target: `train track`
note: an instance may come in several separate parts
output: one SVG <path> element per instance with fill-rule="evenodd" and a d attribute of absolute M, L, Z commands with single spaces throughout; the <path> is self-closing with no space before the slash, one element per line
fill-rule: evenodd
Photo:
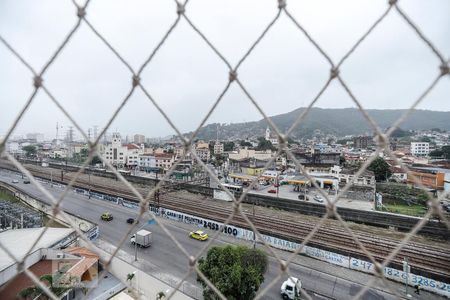
<path fill-rule="evenodd" d="M 411 266 L 416 273 L 432 274 L 440 278 L 450 278 L 450 254 L 449 249 L 441 248 L 420 243 L 408 242 L 391 261 L 391 265 L 401 266 L 404 257 L 408 257 Z M 258 212 L 257 217 L 247 212 L 246 215 L 260 232 L 266 234 L 283 238 L 300 244 L 306 236 L 317 226 L 314 222 L 297 220 L 291 221 L 276 219 L 272 216 L 263 212 Z M 316 247 L 367 260 L 367 256 L 364 251 L 360 249 L 347 231 L 336 226 L 326 224 L 318 230 L 308 244 Z M 162 195 L 159 203 L 163 207 L 222 222 L 227 219 L 232 212 L 232 208 L 214 205 L 214 202 L 189 200 L 173 195 Z M 398 241 L 381 237 L 375 237 L 371 234 L 352 230 L 354 234 L 358 239 L 377 261 L 381 262 L 397 247 Z M 121 197 L 132 200 L 138 201 L 138 197 L 129 191 L 125 191 L 111 184 L 97 183 L 93 175 L 90 182 L 78 177 L 75 186 Z M 243 228 L 251 229 L 242 216 L 236 215 L 229 223 Z M 50 180 L 50 175 L 48 171 L 43 171 L 36 168 L 29 168 L 33 175 Z M 136 188 L 144 197 L 148 195 L 148 189 Z M 72 179 L 72 175 L 66 173 L 63 183 L 67 183 Z"/>

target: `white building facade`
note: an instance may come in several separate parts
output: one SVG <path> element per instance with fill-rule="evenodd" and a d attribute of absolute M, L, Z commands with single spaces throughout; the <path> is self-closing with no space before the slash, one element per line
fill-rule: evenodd
<path fill-rule="evenodd" d="M 106 160 L 111 164 L 116 167 L 119 168 L 123 168 L 125 165 L 127 161 L 128 150 L 127 147 L 122 145 L 121 137 L 119 133 L 113 133 L 112 138 L 112 142 L 105 147 L 105 151 L 102 156 Z"/>
<path fill-rule="evenodd" d="M 429 143 L 427 142 L 411 142 L 411 154 L 415 156 L 425 156 L 429 155 L 430 151 Z"/>

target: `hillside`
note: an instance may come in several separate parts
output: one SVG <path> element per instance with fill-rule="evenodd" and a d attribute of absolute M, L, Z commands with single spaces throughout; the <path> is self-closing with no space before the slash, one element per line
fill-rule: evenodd
<path fill-rule="evenodd" d="M 333 134 L 339 136 L 365 134 L 372 134 L 372 131 L 368 123 L 360 112 L 356 108 L 332 109 L 312 108 L 308 115 L 298 128 L 295 129 L 292 136 L 298 138 L 309 137 L 313 134 L 314 130 L 319 129 L 322 133 Z M 450 130 L 450 112 L 433 111 L 425 110 L 415 110 L 405 122 L 401 126 L 402 129 L 409 130 L 415 130 L 437 128 Z M 244 139 L 248 137 L 263 136 L 268 124 L 265 120 L 255 121 L 256 122 L 237 123 L 225 125 L 220 125 L 220 139 L 230 139 L 235 138 Z M 406 110 L 383 110 L 367 109 L 368 113 L 382 129 L 386 129 L 394 123 Z M 270 117 L 280 130 L 285 131 L 292 125 L 295 120 L 302 112 L 305 108 L 300 108 L 291 112 Z M 203 127 L 199 132 L 198 138 L 209 140 L 216 138 L 217 124 L 210 124 Z"/>

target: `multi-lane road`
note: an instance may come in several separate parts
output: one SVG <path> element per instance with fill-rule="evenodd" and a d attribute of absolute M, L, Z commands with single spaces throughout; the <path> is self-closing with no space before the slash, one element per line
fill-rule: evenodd
<path fill-rule="evenodd" d="M 299 255 L 289 267 L 290 275 L 301 278 L 303 286 L 316 299 L 351 299 L 371 277 L 369 275 L 335 266 Z M 99 224 L 100 232 L 100 242 L 116 245 L 125 237 L 125 241 L 120 249 L 133 256 L 135 248 L 130 245 L 128 231 L 132 225 L 126 223 L 126 219 L 137 215 L 137 210 L 132 210 L 104 201 L 88 198 L 70 191 L 62 201 L 62 208 L 66 211 Z M 144 249 L 138 249 L 138 261 L 145 261 L 145 271 L 150 274 L 172 284 L 183 277 L 188 272 L 188 260 L 186 256 L 157 224 L 147 224 L 148 215 L 145 220 L 141 220 L 138 228 L 144 228 L 153 232 L 153 242 L 151 247 Z M 159 219 L 190 254 L 194 255 L 203 249 L 204 243 L 188 238 L 188 232 L 193 229 L 190 225 Z M 362 299 L 397 299 L 382 283 L 377 283 L 374 288 L 369 289 Z M 269 256 L 269 267 L 265 277 L 265 281 L 260 290 L 269 284 L 279 273 L 279 265 L 273 257 Z M 41 191 L 31 184 L 24 184 L 20 179 L 17 187 L 35 197 L 44 201 L 49 202 Z M 263 299 L 281 299 L 279 292 L 281 284 L 286 278 L 282 278 L 268 290 Z M 190 274 L 187 279 L 190 295 L 201 295 L 201 289 L 196 280 L 195 274 Z M 244 241 L 231 238 L 227 236 L 222 236 L 211 245 L 238 244 L 249 244 Z M 17 175 L 0 169 L 0 180 L 11 184 L 13 178 L 17 178 Z M 112 213 L 114 217 L 113 221 L 105 222 L 100 220 L 100 215 L 106 211 Z M 393 282 L 389 284 L 391 288 L 399 293 L 404 292 L 404 286 Z M 53 188 L 48 184 L 43 185 L 56 197 L 62 193 L 61 189 Z M 436 299 L 436 295 L 428 294 L 422 291 L 420 299 Z M 277 254 L 283 258 L 287 258 L 289 253 L 276 250 Z"/>

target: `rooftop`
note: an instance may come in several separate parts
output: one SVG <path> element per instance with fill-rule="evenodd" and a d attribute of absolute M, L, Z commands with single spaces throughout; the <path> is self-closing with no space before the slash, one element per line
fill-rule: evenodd
<path fill-rule="evenodd" d="M 45 228 L 28 228 L 26 229 L 21 229 L 7 230 L 0 233 L 0 243 L 12 253 L 19 260 L 23 259 L 37 238 Z M 41 248 L 49 248 L 71 234 L 75 230 L 68 228 L 48 228 L 37 243 L 29 253 Z M 16 262 L 2 249 L 0 249 L 0 271 Z"/>

